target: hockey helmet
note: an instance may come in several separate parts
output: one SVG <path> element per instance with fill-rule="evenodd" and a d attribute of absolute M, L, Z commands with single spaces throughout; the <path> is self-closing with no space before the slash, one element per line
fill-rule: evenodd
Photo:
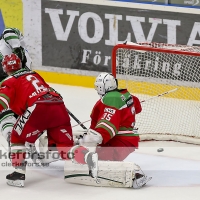
<path fill-rule="evenodd" d="M 3 70 L 5 73 L 10 72 L 16 71 L 22 68 L 22 64 L 20 58 L 15 54 L 12 54 L 4 56 L 3 61 L 2 59 L 2 64 Z"/>
<path fill-rule="evenodd" d="M 118 85 L 117 80 L 112 74 L 103 72 L 104 73 L 99 74 L 96 79 L 95 82 L 95 88 L 97 91 L 97 92 L 100 96 L 101 97 L 105 95 L 107 93 L 105 92 L 111 91 L 117 89 Z"/>

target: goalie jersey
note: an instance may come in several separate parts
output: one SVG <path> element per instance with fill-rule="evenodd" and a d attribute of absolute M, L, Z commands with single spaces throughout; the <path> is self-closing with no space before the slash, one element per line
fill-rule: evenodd
<path fill-rule="evenodd" d="M 91 126 L 90 128 L 95 130 L 101 134 L 103 138 L 103 144 L 104 144 L 114 137 L 123 137 L 123 139 L 130 141 L 132 136 L 133 137 L 139 137 L 138 134 L 134 134 L 133 130 L 135 123 L 135 115 L 141 112 L 142 108 L 139 99 L 135 96 L 131 95 L 127 90 L 128 89 L 120 89 L 122 90 L 116 89 L 118 90 L 111 91 L 106 93 L 95 105 L 93 109 L 90 118 L 91 116 Z"/>

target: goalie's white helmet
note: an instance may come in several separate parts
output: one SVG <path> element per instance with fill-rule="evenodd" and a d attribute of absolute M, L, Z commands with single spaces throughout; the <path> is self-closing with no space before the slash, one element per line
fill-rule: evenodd
<path fill-rule="evenodd" d="M 117 79 L 115 79 L 115 77 L 111 74 L 103 72 L 104 73 L 99 74 L 96 79 L 95 82 L 95 88 L 97 91 L 97 92 L 100 96 L 101 98 L 104 94 L 105 95 L 106 92 L 111 91 L 117 89 L 118 86 Z"/>

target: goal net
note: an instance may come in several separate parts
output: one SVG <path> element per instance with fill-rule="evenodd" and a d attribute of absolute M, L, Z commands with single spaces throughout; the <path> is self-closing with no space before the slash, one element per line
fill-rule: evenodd
<path fill-rule="evenodd" d="M 119 44 L 114 47 L 112 53 L 112 72 L 115 77 L 118 78 L 119 88 L 127 88 L 131 93 L 139 98 L 142 103 L 142 112 L 136 116 L 136 126 L 140 135 L 141 140 L 169 140 L 196 144 L 200 144 L 200 47 L 196 46 L 177 45 L 173 45 L 161 43 L 128 43 L 126 44 Z"/>

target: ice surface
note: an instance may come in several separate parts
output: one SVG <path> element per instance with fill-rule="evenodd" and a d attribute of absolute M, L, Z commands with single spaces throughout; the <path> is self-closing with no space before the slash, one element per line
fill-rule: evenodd
<path fill-rule="evenodd" d="M 158 200 L 199 200 L 200 182 L 200 146 L 196 145 L 192 145 L 175 142 L 140 142 L 140 148 L 130 155 L 126 160 L 134 162 L 140 166 L 146 174 L 154 178 L 144 188 L 137 190 L 126 188 L 111 188 L 95 187 L 71 184 L 65 182 L 63 174 L 64 161 L 58 161 L 53 163 L 47 168 L 41 168 L 30 166 L 27 167 L 26 180 L 24 188 L 19 188 L 7 186 L 6 183 L 5 176 L 14 170 L 10 165 L 6 167 L 2 165 L 10 162 L 1 156 L 0 163 L 0 195 L 1 199 L 24 200 L 54 200 L 52 199 L 61 200 L 108 200 L 134 200 Z M 54 84 L 49 84 L 52 86 L 62 94 L 67 107 L 80 121 L 84 121 L 88 120 L 92 107 L 99 98 L 94 89 Z M 0 135 L 0 147 L 3 153 L 7 145 L 5 139 Z M 164 148 L 163 152 L 157 152 L 157 148 Z M 76 123 L 73 119 L 71 121 L 73 127 Z M 74 128 L 81 131 L 81 127 L 77 126 Z M 89 121 L 84 126 L 89 127 Z"/>

